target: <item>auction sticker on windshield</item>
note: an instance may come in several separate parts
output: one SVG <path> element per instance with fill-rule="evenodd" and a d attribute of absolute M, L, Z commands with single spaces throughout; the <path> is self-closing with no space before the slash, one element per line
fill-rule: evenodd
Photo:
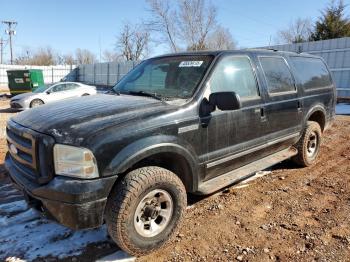
<path fill-rule="evenodd" d="M 200 67 L 202 65 L 203 61 L 182 61 L 179 65 L 179 67 Z"/>

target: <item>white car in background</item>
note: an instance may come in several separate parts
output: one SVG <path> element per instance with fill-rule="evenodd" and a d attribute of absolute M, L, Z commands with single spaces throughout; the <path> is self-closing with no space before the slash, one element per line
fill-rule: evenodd
<path fill-rule="evenodd" d="M 69 98 L 91 95 L 97 94 L 96 87 L 87 85 L 81 83 L 73 82 L 60 82 L 50 85 L 40 86 L 32 92 L 20 94 L 12 97 L 10 102 L 11 108 L 23 110 L 36 107 L 45 104 Z"/>

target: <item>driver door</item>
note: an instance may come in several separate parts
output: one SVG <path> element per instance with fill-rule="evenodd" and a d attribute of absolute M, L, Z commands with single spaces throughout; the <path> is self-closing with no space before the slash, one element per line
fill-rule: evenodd
<path fill-rule="evenodd" d="M 219 61 L 214 70 L 207 83 L 207 90 L 206 96 L 218 92 L 235 92 L 239 95 L 242 105 L 241 109 L 230 111 L 221 111 L 217 109 L 211 114 L 207 127 L 207 146 L 208 150 L 206 166 L 206 175 L 205 180 L 221 175 L 246 164 L 254 160 L 257 152 L 251 153 L 257 145 L 261 145 L 265 142 L 262 136 L 266 121 L 265 116 L 261 114 L 264 104 L 263 100 L 260 94 L 258 82 L 255 73 L 255 67 L 248 55 L 231 55 L 222 57 Z"/>

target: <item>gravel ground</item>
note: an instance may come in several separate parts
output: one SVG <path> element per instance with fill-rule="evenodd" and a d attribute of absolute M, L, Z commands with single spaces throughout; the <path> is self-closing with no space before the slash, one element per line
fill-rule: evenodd
<path fill-rule="evenodd" d="M 168 245 L 157 252 L 136 260 L 141 261 L 350 261 L 350 116 L 339 116 L 331 129 L 325 133 L 320 158 L 315 166 L 301 169 L 287 161 L 276 166 L 268 174 L 241 186 L 234 186 L 211 196 L 203 197 L 189 196 L 189 207 L 184 223 L 177 235 Z M 119 249 L 108 239 L 104 227 L 97 230 L 72 231 L 41 218 L 26 206 L 19 192 L 10 185 L 2 165 L 5 149 L 5 139 L 0 133 L 0 260 L 15 261 L 15 258 L 24 258 L 28 260 L 47 261 L 92 261 Z M 0 101 L 0 128 L 4 127 L 6 118 L 14 114 L 6 111 L 7 102 Z"/>

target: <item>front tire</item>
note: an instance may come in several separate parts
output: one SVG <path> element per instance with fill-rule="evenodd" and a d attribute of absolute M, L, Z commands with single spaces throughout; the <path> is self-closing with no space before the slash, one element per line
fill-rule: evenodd
<path fill-rule="evenodd" d="M 39 106 L 44 104 L 44 102 L 40 99 L 35 99 L 33 100 L 32 100 L 30 104 L 30 108 L 38 107 Z"/>
<path fill-rule="evenodd" d="M 147 254 L 161 247 L 172 237 L 182 220 L 187 204 L 185 187 L 180 179 L 173 173 L 163 168 L 157 167 L 144 167 L 132 171 L 116 184 L 111 193 L 108 199 L 106 207 L 106 218 L 107 228 L 110 235 L 120 248 L 132 255 L 138 256 Z"/>
<path fill-rule="evenodd" d="M 322 136 L 322 132 L 320 126 L 317 122 L 311 121 L 307 121 L 307 123 L 302 136 L 296 145 L 295 145 L 299 153 L 291 159 L 301 167 L 305 167 L 313 165 L 316 161 L 319 154 Z"/>

